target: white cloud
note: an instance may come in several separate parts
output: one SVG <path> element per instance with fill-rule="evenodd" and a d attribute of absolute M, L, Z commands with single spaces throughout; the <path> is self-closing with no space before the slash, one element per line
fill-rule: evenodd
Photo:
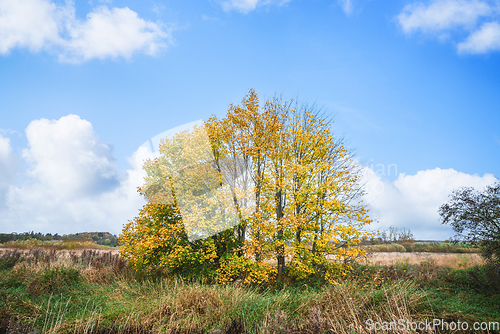
<path fill-rule="evenodd" d="M 109 8 L 105 6 L 100 6 L 87 15 L 87 19 L 82 21 L 76 18 L 74 4 L 70 1 L 64 6 L 59 6 L 49 0 L 0 0 L 0 54 L 7 54 L 15 48 L 26 48 L 35 52 L 44 49 L 58 55 L 61 61 L 80 62 L 96 58 L 100 59 L 121 57 L 130 58 L 133 54 L 141 52 L 150 55 L 155 55 L 160 50 L 166 47 L 170 40 L 170 34 L 162 29 L 160 24 L 147 21 L 139 17 L 137 13 L 127 8 Z"/>
<path fill-rule="evenodd" d="M 353 9 L 352 4 L 352 0 L 340 0 L 338 1 L 341 7 L 346 14 L 349 15 L 351 14 Z"/>
<path fill-rule="evenodd" d="M 163 32 L 158 24 L 146 21 L 138 17 L 137 13 L 127 8 L 114 8 L 110 10 L 106 7 L 100 7 L 88 15 L 86 21 L 82 22 L 75 20 L 67 27 L 71 38 L 64 44 L 66 53 L 62 55 L 62 59 L 67 60 L 79 61 L 97 58 L 102 59 L 110 57 L 115 58 L 119 57 L 130 58 L 132 54 L 139 51 L 149 55 L 154 55 L 165 46 L 164 40 L 170 36 L 167 33 Z"/>
<path fill-rule="evenodd" d="M 482 25 L 480 29 L 472 33 L 465 41 L 458 44 L 458 51 L 461 53 L 468 53 L 475 54 L 486 53 L 490 51 L 496 51 L 500 50 L 500 24 L 497 22 L 490 22 Z"/>
<path fill-rule="evenodd" d="M 457 51 L 460 53 L 466 53 L 477 54 L 500 50 L 500 26 L 497 22 L 499 18 L 499 7 L 497 2 L 474 0 L 437 0 L 426 4 L 420 2 L 407 5 L 397 17 L 397 19 L 404 33 L 409 34 L 419 31 L 426 33 L 441 36 L 450 36 L 454 29 L 460 28 L 469 34 L 465 40 L 457 44 Z"/>
<path fill-rule="evenodd" d="M 10 144 L 10 140 L 11 139 L 3 137 L 0 133 L 0 165 L 4 165 L 8 163 L 9 157 L 11 156 L 12 152 L 12 148 Z"/>
<path fill-rule="evenodd" d="M 0 214 L 2 218 L 2 232 L 13 232 L 36 231 L 58 233 L 72 233 L 84 231 L 108 231 L 119 234 L 124 223 L 136 216 L 140 207 L 145 204 L 144 200 L 137 192 L 137 187 L 142 184 L 144 173 L 141 162 L 153 154 L 144 147 L 137 150 L 129 160 L 132 168 L 124 172 L 119 172 L 116 168 L 110 146 L 102 142 L 94 131 L 91 123 L 75 115 L 69 115 L 53 121 L 44 119 L 32 121 L 26 130 L 29 146 L 23 152 L 23 157 L 27 162 L 30 179 L 19 185 L 10 185 L 6 194 L 4 206 L 0 205 Z"/>
<path fill-rule="evenodd" d="M 5 199 L 5 196 L 9 186 L 12 184 L 16 173 L 16 168 L 18 164 L 18 160 L 16 155 L 13 152 L 12 148 L 10 144 L 10 139 L 3 137 L 0 133 L 0 208 Z"/>
<path fill-rule="evenodd" d="M 420 30 L 425 32 L 440 31 L 455 27 L 469 27 L 474 25 L 480 17 L 487 16 L 492 13 L 492 9 L 486 2 L 475 0 L 437 0 L 426 5 L 422 3 L 415 3 L 405 6 L 402 12 L 397 17 L 402 28 L 405 33 L 411 33 Z"/>
<path fill-rule="evenodd" d="M 58 42 L 59 30 L 58 17 L 60 14 L 55 4 L 47 0 L 0 0 L 0 54 L 7 54 L 12 49 L 16 47 L 25 47 L 33 51 L 37 51 L 54 43 Z"/>
<path fill-rule="evenodd" d="M 485 186 L 493 183 L 497 179 L 489 173 L 482 176 L 466 174 L 450 169 L 436 169 L 421 171 L 414 175 L 399 174 L 398 178 L 393 182 L 385 181 L 370 168 L 365 168 L 366 192 L 365 201 L 370 205 L 372 214 L 378 219 L 382 230 L 392 226 L 409 228 L 418 239 L 439 240 L 446 240 L 455 234 L 450 227 L 440 224 L 438 210 L 440 206 L 448 201 L 452 190 L 462 187 L 473 187 L 479 190 L 483 190 Z"/>
<path fill-rule="evenodd" d="M 276 5 L 281 6 L 285 4 L 291 0 L 224 0 L 220 2 L 220 3 L 224 11 L 230 11 L 234 10 L 238 11 L 242 13 L 247 13 L 254 10 L 259 6 L 268 5 Z"/>
<path fill-rule="evenodd" d="M 113 162 L 112 149 L 107 144 L 100 142 L 90 122 L 81 119 L 76 115 L 69 115 L 53 121 L 43 119 L 32 121 L 26 129 L 26 135 L 28 140 L 29 148 L 23 151 L 23 156 L 31 165 L 30 175 L 52 190 L 58 195 L 71 197 L 78 196 L 106 191 L 118 185 L 118 173 Z"/>

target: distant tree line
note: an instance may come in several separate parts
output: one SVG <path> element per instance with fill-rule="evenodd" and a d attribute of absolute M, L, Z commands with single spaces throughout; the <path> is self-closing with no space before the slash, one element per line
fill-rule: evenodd
<path fill-rule="evenodd" d="M 68 234 L 60 235 L 57 233 L 53 234 L 49 233 L 44 234 L 39 232 L 35 233 L 32 230 L 31 232 L 17 233 L 4 234 L 0 234 L 0 243 L 5 243 L 11 241 L 22 241 L 30 239 L 34 239 L 42 241 L 56 241 L 60 240 L 71 241 L 91 241 L 96 243 L 99 245 L 104 245 L 116 247 L 119 243 L 118 237 L 108 232 L 87 232 L 72 234 Z"/>
<path fill-rule="evenodd" d="M 373 245 L 380 244 L 389 244 L 393 243 L 406 244 L 414 243 L 414 238 L 412 233 L 409 229 L 403 228 L 400 229 L 396 227 L 391 226 L 388 230 L 381 232 L 378 237 L 373 237 L 369 242 L 365 240 L 365 244 L 369 243 Z"/>
<path fill-rule="evenodd" d="M 33 231 L 29 232 L 19 233 L 14 232 L 9 234 L 0 234 L 0 243 L 3 243 L 11 241 L 22 241 L 30 239 L 34 239 L 44 241 L 58 240 L 62 240 L 63 236 L 60 235 L 56 233 L 52 235 L 51 233 L 44 234 L 39 232 L 35 233 Z"/>

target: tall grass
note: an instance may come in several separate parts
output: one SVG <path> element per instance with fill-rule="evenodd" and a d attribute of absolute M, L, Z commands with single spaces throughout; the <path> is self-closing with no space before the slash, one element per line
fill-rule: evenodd
<path fill-rule="evenodd" d="M 379 266 L 357 266 L 347 281 L 315 288 L 301 284 L 281 288 L 270 286 L 248 286 L 238 283 L 223 285 L 200 281 L 188 281 L 179 277 L 164 278 L 159 272 L 139 273 L 129 267 L 117 254 L 88 250 L 78 253 L 35 249 L 30 251 L 14 250 L 1 253 L 0 259 L 0 332 L 21 333 L 211 333 L 369 333 L 366 324 L 369 319 L 376 322 L 407 321 L 422 321 L 433 316 L 434 309 L 429 300 L 436 298 L 424 286 L 441 276 L 446 276 L 447 270 L 431 261 L 419 264 L 403 263 L 387 267 Z M 394 329 L 391 333 L 410 333 L 403 329 Z"/>

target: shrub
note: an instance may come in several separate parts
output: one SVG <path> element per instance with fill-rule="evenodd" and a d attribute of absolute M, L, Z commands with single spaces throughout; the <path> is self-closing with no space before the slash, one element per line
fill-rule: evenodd
<path fill-rule="evenodd" d="M 220 260 L 223 256 L 235 251 L 237 244 L 232 229 L 202 240 L 189 241 L 180 218 L 173 206 L 169 205 L 148 203 L 140 212 L 139 216 L 125 225 L 120 240 L 121 245 L 120 254 L 124 257 L 138 270 L 160 267 L 172 274 L 179 274 L 189 277 L 202 277 L 215 278 Z"/>
<path fill-rule="evenodd" d="M 477 266 L 473 268 L 453 271 L 447 279 L 450 283 L 463 287 L 467 289 L 472 289 L 480 293 L 488 295 L 498 295 L 500 290 L 500 280 L 497 279 L 500 277 L 500 267 L 490 263 L 488 263 L 482 266 Z"/>

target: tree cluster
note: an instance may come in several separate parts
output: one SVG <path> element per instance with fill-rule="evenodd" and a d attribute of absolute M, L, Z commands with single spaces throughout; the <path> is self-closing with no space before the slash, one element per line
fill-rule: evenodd
<path fill-rule="evenodd" d="M 49 233 L 44 234 L 39 232 L 35 233 L 32 230 L 31 232 L 17 233 L 4 234 L 0 234 L 0 243 L 5 243 L 11 241 L 15 241 L 19 240 L 22 241 L 30 239 L 34 239 L 43 241 L 60 240 L 62 239 L 62 236 L 58 235 L 57 233 L 53 235 Z"/>
<path fill-rule="evenodd" d="M 367 211 L 360 200 L 362 190 L 359 185 L 360 171 L 340 139 L 334 137 L 330 124 L 315 108 L 274 97 L 261 104 L 256 93 L 251 89 L 240 105 L 231 105 L 223 120 L 213 116 L 204 125 L 201 132 L 199 128 L 163 140 L 160 146 L 161 157 L 146 162 L 144 167 L 148 175 L 140 191 L 149 201 L 139 215 L 125 226 L 121 236 L 122 254 L 137 266 L 160 266 L 172 272 L 198 272 L 204 268 L 220 281 L 242 279 L 246 282 L 282 281 L 286 277 L 297 278 L 320 277 L 331 281 L 345 274 L 351 261 L 362 254 L 362 250 L 355 246 L 371 235 L 363 228 L 371 222 Z M 208 151 L 200 138 L 204 131 L 208 140 Z"/>

